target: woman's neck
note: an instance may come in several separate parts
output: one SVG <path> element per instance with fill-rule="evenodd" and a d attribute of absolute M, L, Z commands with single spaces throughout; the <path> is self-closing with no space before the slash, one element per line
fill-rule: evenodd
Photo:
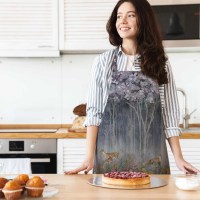
<path fill-rule="evenodd" d="M 125 54 L 130 55 L 135 55 L 137 52 L 137 46 L 136 41 L 135 41 L 131 39 L 132 40 L 128 39 L 124 39 L 122 43 L 122 50 Z"/>

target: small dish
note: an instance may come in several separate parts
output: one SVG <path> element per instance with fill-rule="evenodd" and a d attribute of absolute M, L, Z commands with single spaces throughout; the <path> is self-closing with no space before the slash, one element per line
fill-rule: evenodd
<path fill-rule="evenodd" d="M 174 175 L 173 177 L 176 185 L 179 189 L 184 190 L 196 190 L 200 189 L 200 175 L 195 175 L 191 174 L 193 175 Z"/>
<path fill-rule="evenodd" d="M 43 194 L 43 198 L 48 198 L 53 196 L 57 194 L 59 191 L 57 188 L 49 186 L 46 186 L 44 189 Z"/>

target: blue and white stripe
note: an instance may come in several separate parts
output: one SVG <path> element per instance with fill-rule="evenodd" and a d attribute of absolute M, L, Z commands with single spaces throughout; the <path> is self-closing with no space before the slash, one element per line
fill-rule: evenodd
<path fill-rule="evenodd" d="M 92 73 L 90 86 L 88 95 L 87 106 L 87 115 L 85 123 L 86 126 L 99 126 L 101 122 L 102 115 L 104 111 L 107 102 L 108 96 L 108 90 L 111 83 L 111 66 L 113 59 L 114 54 L 114 50 L 110 50 L 101 54 L 96 58 L 92 67 Z M 176 87 L 169 62 L 167 62 L 166 66 L 166 70 L 168 74 L 169 83 L 159 86 L 162 107 L 162 111 L 165 130 L 166 138 L 170 138 L 171 137 L 180 135 L 180 129 L 178 128 L 179 124 L 179 108 Z M 118 53 L 117 66 L 119 71 L 125 71 L 127 68 L 128 58 L 122 51 L 120 47 Z M 139 55 L 135 55 L 135 71 L 140 71 Z"/>

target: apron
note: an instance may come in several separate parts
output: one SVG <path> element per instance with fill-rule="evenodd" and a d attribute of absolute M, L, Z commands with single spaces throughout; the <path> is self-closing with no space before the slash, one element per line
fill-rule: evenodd
<path fill-rule="evenodd" d="M 161 103 L 158 83 L 152 79 L 146 76 L 140 71 L 117 71 L 117 53 L 118 49 L 116 49 L 113 61 L 111 66 L 112 68 L 112 79 L 110 88 L 108 92 L 108 99 L 102 118 L 98 133 L 97 140 L 93 173 L 100 174 L 115 171 L 139 171 L 151 174 L 169 174 L 170 172 L 169 163 L 165 140 L 165 136 L 163 132 L 163 124 Z"/>

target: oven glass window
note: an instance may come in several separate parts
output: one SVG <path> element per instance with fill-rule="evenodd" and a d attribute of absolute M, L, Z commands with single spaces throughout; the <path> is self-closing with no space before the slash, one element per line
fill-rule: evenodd
<path fill-rule="evenodd" d="M 194 4 L 192 5 L 171 5 L 153 6 L 153 8 L 155 12 L 161 29 L 162 35 L 164 40 L 173 40 L 194 39 L 199 39 L 200 37 L 200 4 Z"/>

